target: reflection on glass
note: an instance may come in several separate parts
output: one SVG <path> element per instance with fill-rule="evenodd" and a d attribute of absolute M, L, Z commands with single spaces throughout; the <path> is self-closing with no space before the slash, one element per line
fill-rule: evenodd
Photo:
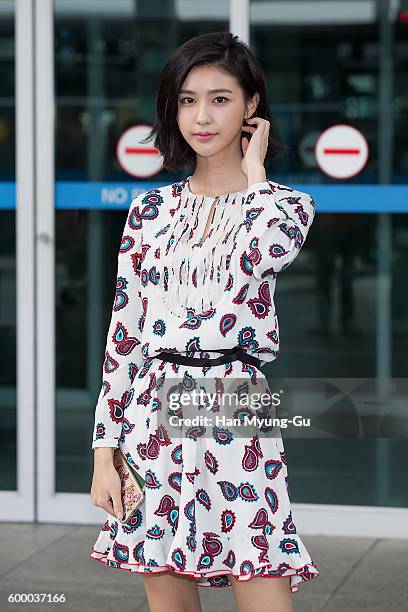
<path fill-rule="evenodd" d="M 354 12 L 336 9 L 331 2 L 320 3 L 316 11 L 309 2 L 296 3 L 296 12 L 291 2 L 255 1 L 251 3 L 251 43 L 267 75 L 275 126 L 289 148 L 289 152 L 278 159 L 267 175 L 285 184 L 337 183 L 318 169 L 313 152 L 319 134 L 329 126 L 340 123 L 356 126 L 367 138 L 370 148 L 369 162 L 361 173 L 346 182 L 373 184 L 379 181 L 379 115 L 378 96 L 379 80 L 380 28 L 375 14 L 356 2 Z M 270 378 L 312 377 L 321 378 L 364 377 L 375 378 L 377 374 L 378 260 L 382 228 L 379 215 L 374 213 L 323 213 L 317 215 L 308 237 L 308 250 L 277 282 L 275 301 L 280 324 L 281 354 L 268 372 Z M 286 440 L 289 469 L 292 474 L 292 500 L 301 502 L 404 506 L 408 504 L 408 492 L 394 483 L 407 461 L 408 446 L 401 440 Z M 393 376 L 407 376 L 407 285 L 403 271 L 407 265 L 406 224 L 404 215 L 394 215 L 394 234 L 392 260 L 392 350 Z M 389 59 L 395 66 L 395 146 L 394 181 L 407 183 L 408 158 L 405 145 L 408 125 L 403 119 L 407 87 L 406 24 L 395 24 L 394 57 Z M 345 182 L 337 181 L 340 190 Z"/>
<path fill-rule="evenodd" d="M 3 356 L 0 381 L 0 410 L 1 414 L 0 441 L 0 490 L 17 490 L 17 449 L 16 396 L 16 281 L 15 204 L 11 188 L 15 186 L 15 97 L 14 8 L 10 6 L 0 13 L 0 80 L 1 84 L 0 103 L 0 177 L 3 189 L 0 201 L 0 345 Z"/>

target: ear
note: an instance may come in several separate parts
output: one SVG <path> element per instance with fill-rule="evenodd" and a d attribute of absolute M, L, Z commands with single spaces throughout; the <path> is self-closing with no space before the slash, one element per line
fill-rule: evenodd
<path fill-rule="evenodd" d="M 247 104 L 246 109 L 246 118 L 251 118 L 254 114 L 255 116 L 256 109 L 258 105 L 260 98 L 259 94 L 255 93 L 254 95 Z"/>

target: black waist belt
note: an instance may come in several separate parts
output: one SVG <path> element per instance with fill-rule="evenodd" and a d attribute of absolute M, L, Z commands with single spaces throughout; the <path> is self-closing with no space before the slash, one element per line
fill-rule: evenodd
<path fill-rule="evenodd" d="M 215 358 L 206 358 L 192 357 L 175 352 L 161 352 L 156 355 L 157 358 L 174 363 L 185 365 L 200 366 L 209 366 L 227 363 L 237 360 L 244 362 L 259 368 L 262 364 L 261 360 L 254 356 L 247 353 L 241 347 L 237 346 L 230 349 L 215 349 L 214 352 L 219 352 L 224 354 Z"/>

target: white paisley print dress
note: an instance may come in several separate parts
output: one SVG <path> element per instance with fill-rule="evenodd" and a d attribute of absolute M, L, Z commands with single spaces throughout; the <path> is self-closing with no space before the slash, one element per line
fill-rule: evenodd
<path fill-rule="evenodd" d="M 291 591 L 297 592 L 300 584 L 320 575 L 296 529 L 288 492 L 288 473 L 282 436 L 261 436 L 256 432 L 237 436 L 236 429 L 220 424 L 183 426 L 183 435 L 176 437 L 167 425 L 168 408 L 162 392 L 165 382 L 190 391 L 205 381 L 207 386 L 221 393 L 236 382 L 240 391 L 267 381 L 261 369 L 238 360 L 210 366 L 177 364 L 155 357 L 162 351 L 207 358 L 219 357 L 217 350 L 239 346 L 265 364 L 279 357 L 279 329 L 273 298 L 277 276 L 295 259 L 304 243 L 315 214 L 315 203 L 310 195 L 267 179 L 239 192 L 213 197 L 192 194 L 188 178 L 142 193 L 131 202 L 118 255 L 116 290 L 103 364 L 102 384 L 95 411 L 92 447 L 120 447 L 145 480 L 145 500 L 129 523 L 123 524 L 108 513 L 89 556 L 111 567 L 140 573 L 173 572 L 194 578 L 199 587 L 231 587 L 230 576 L 243 581 L 259 576 L 269 578 L 290 576 Z M 216 402 L 211 408 L 212 417 L 220 407 Z"/>

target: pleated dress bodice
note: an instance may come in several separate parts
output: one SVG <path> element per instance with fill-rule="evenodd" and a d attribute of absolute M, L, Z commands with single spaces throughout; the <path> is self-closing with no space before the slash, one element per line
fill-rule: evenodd
<path fill-rule="evenodd" d="M 188 177 L 182 190 L 180 209 L 167 233 L 168 239 L 163 246 L 161 255 L 163 280 L 161 293 L 168 309 L 177 316 L 185 316 L 187 310 L 192 308 L 199 313 L 213 308 L 223 296 L 229 275 L 231 257 L 235 247 L 236 236 L 243 219 L 243 203 L 248 189 L 216 196 L 198 195 L 191 192 Z"/>

